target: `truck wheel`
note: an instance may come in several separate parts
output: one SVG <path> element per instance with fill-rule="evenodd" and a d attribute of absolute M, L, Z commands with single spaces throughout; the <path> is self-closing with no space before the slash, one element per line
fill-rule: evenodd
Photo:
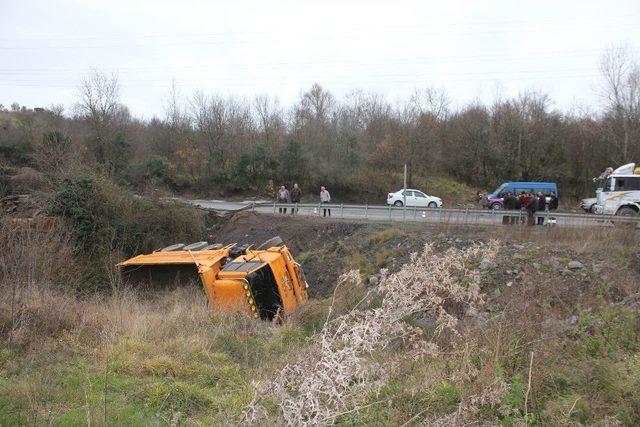
<path fill-rule="evenodd" d="M 627 206 L 623 206 L 616 212 L 616 216 L 629 217 L 638 217 L 638 212 L 632 208 Z M 637 224 L 630 222 L 614 221 L 615 226 L 627 228 L 636 228 Z"/>
<path fill-rule="evenodd" d="M 185 244 L 181 243 L 177 244 L 176 244 L 168 246 L 162 249 L 161 248 L 161 252 L 169 252 L 182 250 L 185 246 Z"/>
<path fill-rule="evenodd" d="M 258 245 L 257 250 L 262 250 L 267 249 L 273 247 L 277 247 L 282 246 L 285 244 L 284 243 L 280 236 L 276 236 L 264 242 L 259 246 Z"/>
<path fill-rule="evenodd" d="M 638 215 L 638 212 L 632 208 L 627 206 L 622 206 L 616 213 L 616 215 L 621 216 L 629 216 L 633 217 Z"/>
<path fill-rule="evenodd" d="M 403 206 L 403 202 L 398 200 L 399 201 L 394 202 L 394 206 L 398 207 L 402 207 Z"/>
<path fill-rule="evenodd" d="M 183 247 L 182 250 L 187 251 L 198 251 L 202 250 L 209 245 L 209 243 L 205 241 L 202 241 L 190 244 Z"/>

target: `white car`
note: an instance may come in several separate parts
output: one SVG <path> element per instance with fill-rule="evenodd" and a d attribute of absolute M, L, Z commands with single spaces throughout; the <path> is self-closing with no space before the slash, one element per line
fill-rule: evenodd
<path fill-rule="evenodd" d="M 405 197 L 406 195 L 406 207 L 422 207 L 435 208 L 443 206 L 442 199 L 433 196 L 429 196 L 421 191 L 413 189 L 407 189 L 405 195 L 404 190 L 400 190 L 394 193 L 388 193 L 387 204 L 399 207 L 404 206 Z"/>

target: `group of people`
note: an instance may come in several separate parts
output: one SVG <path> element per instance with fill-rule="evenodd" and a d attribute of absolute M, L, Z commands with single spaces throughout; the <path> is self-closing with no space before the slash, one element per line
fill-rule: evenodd
<path fill-rule="evenodd" d="M 527 221 L 528 225 L 544 225 L 545 216 L 538 216 L 536 222 L 536 212 L 546 212 L 557 209 L 558 205 L 558 201 L 557 197 L 553 192 L 548 195 L 544 195 L 541 191 L 536 194 L 522 191 L 520 195 L 516 195 L 509 191 L 504 198 L 504 208 L 507 210 L 526 210 L 527 214 Z M 503 223 L 513 224 L 517 223 L 519 218 L 514 216 L 503 216 Z"/>
<path fill-rule="evenodd" d="M 288 190 L 285 185 L 281 186 L 276 195 L 276 199 L 278 203 L 287 204 L 294 204 L 296 205 L 300 203 L 302 194 L 298 184 L 295 182 L 291 191 Z M 329 192 L 324 186 L 321 186 L 319 195 L 321 204 L 326 205 L 332 200 Z M 323 217 L 331 216 L 331 209 L 327 207 L 323 207 Z M 280 207 L 278 211 L 282 214 L 287 214 L 287 207 Z M 291 214 L 298 212 L 298 206 L 291 207 Z"/>

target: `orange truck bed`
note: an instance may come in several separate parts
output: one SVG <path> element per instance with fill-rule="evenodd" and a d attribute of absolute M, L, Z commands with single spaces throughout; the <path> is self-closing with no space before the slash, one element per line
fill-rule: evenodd
<path fill-rule="evenodd" d="M 233 313 L 244 312 L 256 318 L 271 320 L 291 314 L 299 307 L 305 304 L 308 298 L 307 290 L 308 285 L 301 267 L 296 263 L 287 247 L 283 245 L 258 250 L 239 248 L 234 245 L 229 245 L 218 249 L 193 251 L 187 250 L 161 251 L 137 256 L 121 262 L 117 265 L 125 282 L 155 286 L 161 285 L 170 286 L 183 285 L 200 281 L 212 309 Z"/>

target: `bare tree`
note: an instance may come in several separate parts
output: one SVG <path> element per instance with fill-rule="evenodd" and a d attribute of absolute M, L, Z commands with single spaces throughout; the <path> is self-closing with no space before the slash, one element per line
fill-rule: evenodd
<path fill-rule="evenodd" d="M 131 118 L 128 108 L 119 102 L 119 95 L 120 87 L 117 74 L 113 73 L 110 74 L 97 70 L 82 78 L 78 95 L 79 101 L 75 109 L 88 121 L 93 134 L 92 139 L 95 157 L 98 162 L 107 166 L 107 171 L 112 174 L 123 160 L 122 156 L 127 147 L 124 138 L 124 131 Z"/>
<path fill-rule="evenodd" d="M 268 145 L 276 144 L 283 141 L 285 130 L 285 123 L 283 118 L 282 109 L 277 98 L 271 98 L 267 95 L 259 95 L 255 97 L 253 104 L 257 117 L 258 127 L 263 137 L 263 141 Z"/>
<path fill-rule="evenodd" d="M 173 81 L 167 99 L 167 101 L 164 108 L 166 121 L 172 129 L 177 129 L 185 126 L 188 120 L 187 116 L 183 110 L 180 100 L 181 96 L 176 85 L 175 81 Z"/>
<path fill-rule="evenodd" d="M 627 161 L 638 153 L 630 152 L 630 145 L 633 140 L 633 136 L 638 136 L 640 116 L 640 66 L 631 49 L 627 46 L 618 46 L 607 50 L 601 60 L 600 67 L 604 82 L 602 94 L 605 100 L 608 112 L 612 119 L 615 128 L 616 140 L 622 161 Z"/>
<path fill-rule="evenodd" d="M 240 152 L 247 147 L 253 124 L 250 108 L 247 103 L 236 99 L 224 99 L 218 96 L 210 96 L 201 91 L 196 91 L 193 96 L 190 103 L 190 109 L 196 133 L 203 138 L 209 154 L 210 173 L 220 172 L 231 166 L 234 159 L 233 152 Z"/>

